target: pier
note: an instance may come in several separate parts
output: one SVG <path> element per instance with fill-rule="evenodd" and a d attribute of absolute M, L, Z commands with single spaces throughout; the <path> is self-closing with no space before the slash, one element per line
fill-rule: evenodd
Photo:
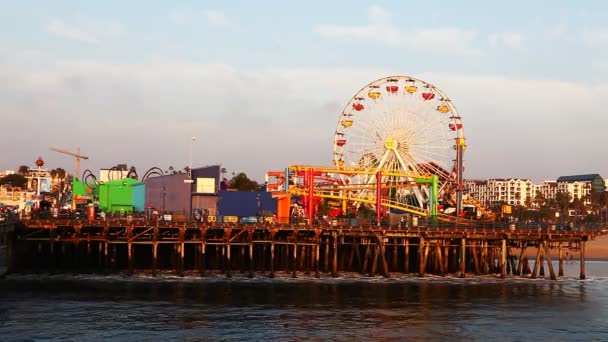
<path fill-rule="evenodd" d="M 533 278 L 546 277 L 554 280 L 563 275 L 564 256 L 566 251 L 579 254 L 580 279 L 585 279 L 585 244 L 607 233 L 602 227 L 576 227 L 571 231 L 561 231 L 525 226 L 501 225 L 442 223 L 431 226 L 422 221 L 418 227 L 400 227 L 356 226 L 336 223 L 332 224 L 216 223 L 150 221 L 141 219 L 83 220 L 26 220 L 17 225 L 9 259 L 14 260 L 12 272 L 37 272 L 112 273 L 116 272 L 143 273 L 154 275 L 170 273 L 181 276 L 194 274 L 205 276 L 206 272 L 220 272 L 229 277 L 238 272 L 252 277 L 256 274 L 270 277 L 287 272 L 291 276 L 306 275 L 338 277 L 342 272 L 354 272 L 367 276 L 405 274 L 422 277 L 426 275 L 455 275 L 461 277 L 477 275 L 520 276 Z M 528 260 L 529 250 L 535 257 L 533 266 Z"/>

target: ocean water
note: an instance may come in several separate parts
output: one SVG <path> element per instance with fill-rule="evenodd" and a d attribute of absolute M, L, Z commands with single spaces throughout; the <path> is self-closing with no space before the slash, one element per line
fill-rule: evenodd
<path fill-rule="evenodd" d="M 587 280 L 578 280 L 579 263 L 566 263 L 566 276 L 557 281 L 510 278 L 505 280 L 492 276 L 461 278 L 398 276 L 387 279 L 379 277 L 370 278 L 352 274 L 344 274 L 339 278 L 302 276 L 294 280 L 286 274 L 272 280 L 258 274 L 253 280 L 237 273 L 230 280 L 219 274 L 203 278 L 188 276 L 182 278 L 166 275 L 159 277 L 115 275 L 110 276 L 49 274 L 11 275 L 0 281 L 0 341 L 90 341 L 103 340 L 126 341 L 227 341 L 259 340 L 302 341 L 307 340 L 357 341 L 432 340 L 457 341 L 608 341 L 608 262 L 590 261 L 587 265 Z"/>

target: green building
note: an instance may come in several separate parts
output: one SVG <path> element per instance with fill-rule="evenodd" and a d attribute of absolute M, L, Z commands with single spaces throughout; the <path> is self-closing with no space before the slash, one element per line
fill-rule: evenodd
<path fill-rule="evenodd" d="M 135 211 L 144 211 L 145 203 L 145 185 L 137 180 L 130 178 L 125 178 L 121 180 L 112 180 L 105 182 L 99 184 L 97 188 L 98 201 L 100 209 L 108 213 L 120 212 L 123 213 L 129 213 Z"/>

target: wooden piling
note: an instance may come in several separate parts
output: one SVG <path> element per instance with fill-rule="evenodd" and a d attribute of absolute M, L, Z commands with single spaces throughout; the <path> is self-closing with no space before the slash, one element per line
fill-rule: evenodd
<path fill-rule="evenodd" d="M 474 240 L 473 242 L 472 240 L 470 250 L 471 248 L 471 253 L 473 257 L 473 265 L 475 274 L 478 275 L 481 273 L 480 268 L 480 253 L 482 253 L 482 247 L 478 253 L 477 248 L 477 244 Z M 465 256 L 466 258 L 466 253 Z"/>
<path fill-rule="evenodd" d="M 309 273 L 307 269 L 309 255 L 308 257 L 307 249 L 307 245 L 301 245 L 300 247 L 299 245 L 298 260 L 298 266 L 296 271 L 303 272 L 304 272 L 305 275 Z"/>
<path fill-rule="evenodd" d="M 541 245 L 538 246 L 534 267 L 531 276 L 532 279 L 536 279 L 538 274 L 538 270 L 541 262 L 542 250 Z"/>
<path fill-rule="evenodd" d="M 426 242 L 425 244 L 424 251 L 422 259 L 422 263 L 420 275 L 423 278 L 426 272 L 427 264 L 430 248 L 430 242 Z"/>
<path fill-rule="evenodd" d="M 425 246 L 425 241 L 423 237 L 420 237 L 418 252 L 419 271 L 419 275 L 420 277 L 424 277 L 425 273 L 425 258 L 424 254 Z"/>
<path fill-rule="evenodd" d="M 345 269 L 349 271 L 351 271 L 353 268 L 354 261 L 357 253 L 358 245 L 354 241 L 352 245 L 351 244 L 349 259 L 348 257 L 348 262 Z"/>
<path fill-rule="evenodd" d="M 450 259 L 450 244 L 449 240 L 444 240 L 443 249 L 444 247 L 443 254 L 443 270 L 444 274 L 446 274 L 450 272 L 450 267 L 449 263 Z"/>
<path fill-rule="evenodd" d="M 392 265 L 391 265 L 393 272 L 398 270 L 398 252 L 396 243 L 393 247 L 392 245 Z"/>
<path fill-rule="evenodd" d="M 525 255 L 525 251 L 527 247 L 527 246 L 524 242 L 521 246 L 517 269 L 516 274 L 517 272 L 517 276 L 522 276 L 524 271 L 523 267 L 524 265 L 524 260 L 527 261 L 527 257 Z"/>
<path fill-rule="evenodd" d="M 153 256 L 152 263 L 152 272 L 153 276 L 157 276 L 157 272 L 158 250 L 158 244 L 155 240 L 152 244 L 152 252 Z"/>
<path fill-rule="evenodd" d="M 337 237 L 337 233 L 335 232 L 331 235 L 333 235 L 333 262 L 332 273 L 332 277 L 337 277 L 338 275 L 338 252 Z"/>
<path fill-rule="evenodd" d="M 546 258 L 548 266 L 550 273 L 550 278 L 551 280 L 555 280 L 557 279 L 555 274 L 552 262 L 551 254 L 550 253 L 550 249 L 549 245 L 545 242 L 543 242 Z"/>
<path fill-rule="evenodd" d="M 487 274 L 490 272 L 489 268 L 488 257 L 488 253 L 487 249 L 488 249 L 487 241 L 483 240 L 482 240 L 480 248 L 481 248 L 481 252 L 480 250 L 481 255 L 480 260 L 481 258 L 481 274 Z"/>
<path fill-rule="evenodd" d="M 439 275 L 445 275 L 444 265 L 443 258 L 442 248 L 440 244 L 437 244 L 435 249 L 436 249 L 437 269 L 437 273 L 438 271 Z"/>
<path fill-rule="evenodd" d="M 383 276 L 387 278 L 390 277 L 390 273 L 386 256 L 386 250 L 384 241 L 383 237 L 378 237 L 379 243 L 380 253 L 383 269 Z"/>
<path fill-rule="evenodd" d="M 325 246 L 324 265 L 324 270 L 327 274 L 328 273 L 330 272 L 329 267 L 329 259 L 330 245 L 329 238 L 328 236 L 325 240 Z"/>
<path fill-rule="evenodd" d="M 232 266 L 231 261 L 231 247 L 229 242 L 228 241 L 225 245 L 226 251 L 226 276 L 227 278 L 231 278 L 232 274 L 231 273 Z"/>
<path fill-rule="evenodd" d="M 559 242 L 559 252 L 558 250 L 559 256 L 559 267 L 558 274 L 561 278 L 564 274 L 563 255 L 563 242 Z"/>
<path fill-rule="evenodd" d="M 373 255 L 371 268 L 370 275 L 372 277 L 374 277 L 376 273 L 377 269 L 378 261 L 378 257 L 379 249 L 377 245 L 373 247 L 374 253 Z"/>
<path fill-rule="evenodd" d="M 461 250 L 460 257 L 460 277 L 463 278 L 466 276 L 466 239 L 462 237 L 461 242 L 461 247 L 460 252 Z"/>
<path fill-rule="evenodd" d="M 249 278 L 253 278 L 254 266 L 254 258 L 253 243 L 251 239 L 249 242 L 249 250 L 248 259 L 249 263 L 248 266 L 249 272 L 248 276 Z"/>
<path fill-rule="evenodd" d="M 112 269 L 115 270 L 116 270 L 118 266 L 117 257 L 117 244 L 113 244 L 112 253 Z"/>
<path fill-rule="evenodd" d="M 582 280 L 586 279 L 585 262 L 585 240 L 582 240 L 580 243 L 580 279 Z"/>
<path fill-rule="evenodd" d="M 97 245 L 98 246 L 97 253 L 97 268 L 98 270 L 102 270 L 103 256 L 102 251 L 103 245 L 103 241 L 99 241 Z M 55 267 L 55 256 L 53 252 L 53 243 L 51 243 L 51 251 L 52 269 L 56 268 Z"/>
<path fill-rule="evenodd" d="M 503 238 L 501 242 L 502 242 L 501 254 L 500 258 L 501 258 L 500 266 L 501 264 L 501 278 L 505 278 L 507 274 L 506 269 L 506 258 L 507 250 L 506 243 L 506 239 Z"/>
<path fill-rule="evenodd" d="M 297 274 L 297 265 L 298 267 L 297 258 L 297 252 L 298 248 L 296 243 L 294 243 L 293 246 L 293 263 L 292 278 L 296 278 Z"/>
<path fill-rule="evenodd" d="M 318 240 L 315 246 L 315 276 L 316 278 L 320 278 L 320 264 L 319 266 L 320 260 L 320 245 Z"/>
<path fill-rule="evenodd" d="M 361 274 L 364 274 L 367 270 L 370 256 L 371 252 L 371 248 L 370 244 L 366 242 L 366 251 L 363 258 L 363 263 L 361 269 Z"/>
<path fill-rule="evenodd" d="M 128 255 L 128 274 L 131 275 L 134 273 L 134 268 L 133 253 L 133 249 L 132 242 L 129 241 L 127 245 Z"/>
<path fill-rule="evenodd" d="M 183 241 L 182 243 L 178 245 L 179 261 L 179 276 L 182 277 L 184 276 L 184 263 L 185 245 Z"/>
<path fill-rule="evenodd" d="M 109 268 L 110 264 L 110 259 L 109 261 L 110 256 L 108 252 L 109 244 L 107 241 L 104 245 L 104 269 L 106 272 Z"/>
<path fill-rule="evenodd" d="M 269 272 L 269 276 L 270 278 L 274 278 L 274 263 L 275 249 L 275 245 L 274 241 L 275 240 L 271 241 L 270 253 Z"/>
<path fill-rule="evenodd" d="M 410 258 L 409 253 L 409 238 L 405 238 L 404 241 L 404 271 L 406 274 L 410 273 L 410 269 L 409 258 Z"/>

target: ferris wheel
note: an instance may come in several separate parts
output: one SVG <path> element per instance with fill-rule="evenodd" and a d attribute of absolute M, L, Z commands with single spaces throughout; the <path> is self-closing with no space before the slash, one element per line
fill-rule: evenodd
<path fill-rule="evenodd" d="M 390 171 L 415 175 L 438 175 L 440 191 L 459 188 L 462 183 L 462 163 L 464 147 L 464 132 L 461 118 L 451 100 L 440 90 L 427 82 L 407 76 L 393 76 L 374 81 L 363 88 L 350 100 L 340 115 L 334 136 L 334 164 L 337 168 L 350 167 Z M 423 188 L 414 186 L 393 191 L 392 196 L 398 201 L 422 207 L 428 200 L 428 191 Z M 369 184 L 375 180 L 373 176 L 355 175 L 356 179 L 349 179 L 349 183 Z M 383 183 L 402 180 L 385 177 Z M 365 196 L 368 190 L 360 190 L 358 196 Z"/>

